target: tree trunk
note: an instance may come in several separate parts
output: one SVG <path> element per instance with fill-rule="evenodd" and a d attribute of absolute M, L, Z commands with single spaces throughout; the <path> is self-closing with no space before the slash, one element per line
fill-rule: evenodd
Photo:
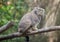
<path fill-rule="evenodd" d="M 49 11 L 46 16 L 46 22 L 45 27 L 49 26 L 53 26 L 56 25 L 57 18 L 59 6 L 60 3 L 59 0 L 54 0 L 51 6 Z M 48 41 L 51 42 L 57 42 L 57 36 L 56 31 L 52 31 L 54 32 L 49 32 L 48 34 L 49 38 Z M 46 6 L 47 9 L 46 10 L 49 8 L 49 4 L 47 8 Z M 50 3 L 51 5 L 51 2 Z"/>

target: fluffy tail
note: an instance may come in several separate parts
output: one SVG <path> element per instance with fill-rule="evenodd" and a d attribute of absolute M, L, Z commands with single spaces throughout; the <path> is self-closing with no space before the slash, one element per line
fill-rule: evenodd
<path fill-rule="evenodd" d="M 29 42 L 29 36 L 25 36 L 26 40 L 26 42 Z"/>

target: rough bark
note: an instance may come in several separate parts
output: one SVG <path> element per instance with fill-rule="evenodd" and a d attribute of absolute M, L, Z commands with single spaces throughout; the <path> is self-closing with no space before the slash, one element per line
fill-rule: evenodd
<path fill-rule="evenodd" d="M 60 3 L 59 0 L 54 0 L 52 3 L 51 7 L 49 7 L 49 4 L 47 9 L 50 9 L 46 16 L 46 22 L 45 26 L 49 26 L 47 27 L 52 26 L 56 25 L 56 23 L 57 19 L 56 21 L 58 13 L 59 3 Z M 55 31 L 48 33 L 49 38 L 48 41 L 51 42 L 57 42 L 57 35 Z M 49 0 L 51 1 L 53 0 Z M 50 4 L 51 4 L 51 3 L 50 2 Z"/>

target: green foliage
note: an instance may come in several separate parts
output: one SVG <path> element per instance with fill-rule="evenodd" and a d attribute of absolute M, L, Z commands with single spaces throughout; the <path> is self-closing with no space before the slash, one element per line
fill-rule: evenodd
<path fill-rule="evenodd" d="M 20 20 L 20 19 L 23 15 L 25 13 L 28 11 L 28 5 L 23 1 L 25 0 L 17 0 L 16 2 L 10 1 L 12 3 L 8 5 L 4 3 L 8 2 L 8 0 L 5 1 L 4 0 L 1 8 L 0 6 L 0 27 L 6 24 L 7 24 L 7 22 L 12 20 L 12 21 L 16 22 L 14 27 L 13 27 L 6 31 L 1 34 L 1 35 L 5 35 L 6 33 L 6 35 L 12 33 L 17 32 L 18 28 L 16 27 L 18 27 L 18 23 Z M 23 42 L 24 38 L 19 39 L 21 38 L 14 38 L 16 39 L 11 39 L 3 41 L 0 42 L 21 42 L 19 41 Z"/>

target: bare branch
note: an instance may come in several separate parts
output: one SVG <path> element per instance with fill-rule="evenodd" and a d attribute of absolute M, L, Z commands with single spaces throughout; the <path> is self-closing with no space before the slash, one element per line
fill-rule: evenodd
<path fill-rule="evenodd" d="M 7 24 L 1 27 L 0 28 L 0 33 L 1 33 L 13 26 L 14 26 L 14 22 L 13 21 L 9 21 Z"/>
<path fill-rule="evenodd" d="M 18 37 L 20 37 L 22 35 L 18 32 L 10 34 L 7 35 L 1 36 L 0 37 L 0 41 L 10 39 Z"/>
<path fill-rule="evenodd" d="M 18 37 L 20 37 L 28 35 L 32 35 L 40 33 L 50 32 L 51 31 L 60 30 L 60 26 L 51 26 L 53 27 L 48 27 L 40 29 L 37 31 L 33 31 L 30 33 L 24 34 L 26 35 L 21 35 L 23 34 L 18 32 L 10 34 L 2 36 L 0 36 L 0 41 L 10 39 Z"/>

